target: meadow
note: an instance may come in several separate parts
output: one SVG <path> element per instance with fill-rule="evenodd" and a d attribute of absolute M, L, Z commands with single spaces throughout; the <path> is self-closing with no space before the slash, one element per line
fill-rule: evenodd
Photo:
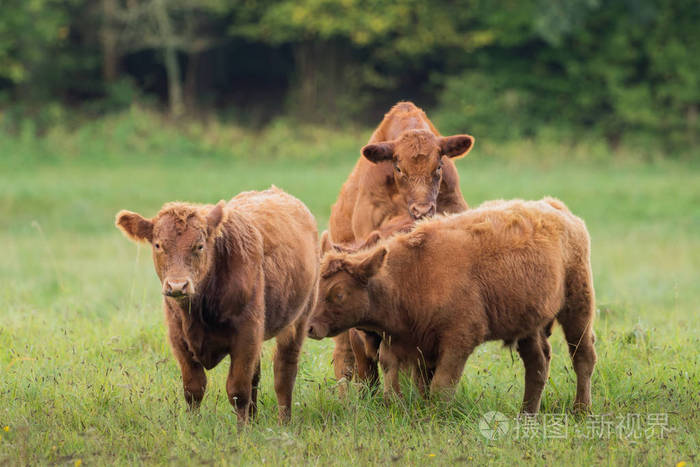
<path fill-rule="evenodd" d="M 543 397 L 542 416 L 534 421 L 516 420 L 522 396 L 524 370 L 518 355 L 496 342 L 479 347 L 468 362 L 454 403 L 424 402 L 408 386 L 406 399 L 390 404 L 353 386 L 345 399 L 339 398 L 331 367 L 332 340 L 306 342 L 295 390 L 292 423 L 282 426 L 277 423 L 270 359 L 272 343 L 265 344 L 258 419 L 248 427 L 238 428 L 224 391 L 228 359 L 212 371 L 200 413 L 186 412 L 179 373 L 166 341 L 159 284 L 152 265 L 149 247 L 131 244 L 113 225 L 115 212 L 125 208 L 153 216 L 164 202 L 177 199 L 201 202 L 224 200 L 243 190 L 262 189 L 273 183 L 303 200 L 316 216 L 321 230 L 326 227 L 330 209 L 369 132 L 295 134 L 284 129 L 252 137 L 201 129 L 201 134 L 139 128 L 138 123 L 116 121 L 106 129 L 50 135 L 39 140 L 27 135 L 1 138 L 0 147 L 0 383 L 0 464 L 270 464 L 451 464 L 457 462 L 478 465 L 497 463 L 655 465 L 696 464 L 700 450 L 700 166 L 694 159 L 617 157 L 594 147 L 584 150 L 552 145 L 546 154 L 526 143 L 501 147 L 477 144 L 469 157 L 457 162 L 465 197 L 472 207 L 492 198 L 557 196 L 587 222 L 592 238 L 592 258 L 598 310 L 595 325 L 599 361 L 593 377 L 593 415 L 588 417 L 571 414 L 576 382 L 560 329 L 554 327 L 552 371 Z M 496 411 L 505 415 L 508 430 L 491 440 L 479 427 L 485 413 Z"/>

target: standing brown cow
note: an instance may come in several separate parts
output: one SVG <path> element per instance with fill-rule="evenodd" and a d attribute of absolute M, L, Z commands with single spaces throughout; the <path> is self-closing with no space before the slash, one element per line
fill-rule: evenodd
<path fill-rule="evenodd" d="M 367 145 L 362 148 L 362 155 L 342 188 L 337 201 L 332 207 L 329 224 L 330 241 L 335 244 L 362 244 L 374 230 L 397 231 L 419 219 L 439 213 L 457 213 L 469 208 L 460 191 L 457 169 L 452 159 L 467 154 L 471 149 L 475 139 L 469 135 L 441 136 L 422 110 L 410 102 L 399 102 L 387 113 Z M 352 379 L 357 359 L 358 376 L 372 384 L 378 380 L 376 353 L 380 339 L 376 336 L 344 333 L 336 338 L 333 359 L 336 378 Z"/>
<path fill-rule="evenodd" d="M 243 192 L 227 203 L 221 201 L 216 206 L 168 202 L 152 220 L 124 210 L 117 214 L 116 224 L 131 240 L 151 243 L 156 272 L 162 283 L 165 313 L 172 350 L 181 368 L 185 399 L 191 408 L 198 407 L 204 395 L 206 383 L 205 369 L 213 369 L 227 354 L 232 358 L 226 386 L 229 400 L 237 412 L 239 422 L 245 422 L 255 414 L 262 342 L 276 336 L 277 347 L 274 359 L 274 384 L 279 406 L 279 416 L 282 421 L 289 419 L 300 350 L 306 334 L 306 326 L 317 295 L 319 249 L 315 219 L 303 203 L 275 187 L 262 192 Z"/>
<path fill-rule="evenodd" d="M 542 392 L 549 373 L 551 350 L 548 340 L 554 320 L 560 323 L 565 335 L 577 380 L 575 408 L 588 409 L 591 403 L 591 377 L 596 361 L 593 326 L 595 310 L 590 255 L 590 239 L 584 222 L 573 214 L 558 200 L 547 198 L 540 201 L 509 201 L 489 202 L 474 210 L 421 222 L 412 232 L 394 236 L 372 248 L 353 253 L 332 252 L 323 257 L 317 309 L 310 322 L 309 335 L 314 338 L 333 336 L 350 328 L 356 327 L 386 334 L 380 348 L 380 360 L 385 371 L 385 392 L 399 392 L 398 370 L 410 369 L 422 390 L 451 395 L 462 374 L 467 359 L 477 345 L 489 340 L 502 340 L 509 344 L 515 343 L 525 366 L 524 412 L 538 412 Z"/>

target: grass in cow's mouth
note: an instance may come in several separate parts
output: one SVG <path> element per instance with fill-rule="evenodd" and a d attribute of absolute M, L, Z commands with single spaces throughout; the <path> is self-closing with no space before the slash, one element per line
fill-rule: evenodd
<path fill-rule="evenodd" d="M 593 164 L 552 158 L 543 162 L 538 153 L 525 160 L 486 157 L 478 143 L 468 158 L 458 161 L 464 195 L 472 206 L 493 198 L 557 196 L 586 221 L 591 237 L 598 313 L 595 324 L 599 361 L 593 377 L 593 415 L 574 417 L 570 413 L 575 392 L 575 379 L 560 328 L 554 328 L 552 366 L 538 420 L 517 419 L 523 384 L 523 364 L 498 342 L 481 346 L 468 361 L 454 404 L 423 400 L 413 388 L 405 387 L 405 398 L 385 404 L 381 395 L 352 386 L 344 399 L 339 398 L 331 364 L 333 340 L 305 342 L 294 395 L 292 423 L 278 425 L 271 364 L 272 343 L 265 344 L 258 421 L 240 432 L 225 392 L 228 359 L 208 374 L 207 394 L 197 414 L 186 411 L 179 370 L 166 341 L 160 289 L 147 245 L 133 246 L 113 226 L 114 213 L 123 208 L 154 214 L 166 200 L 213 202 L 247 189 L 263 189 L 274 183 L 307 203 L 323 229 L 340 187 L 355 161 L 357 149 L 338 149 L 328 162 L 319 155 L 314 162 L 180 158 L 150 160 L 147 145 L 141 153 L 110 161 L 107 168 L 91 157 L 45 161 L 38 155 L 17 153 L 22 165 L 0 157 L 0 336 L 0 427 L 8 426 L 0 440 L 0 464 L 110 464 L 214 463 L 219 464 L 341 464 L 453 462 L 519 464 L 525 461 L 546 464 L 692 464 L 700 450 L 700 313 L 700 235 L 700 170 L 695 162 L 627 162 L 612 158 Z M 0 139 L 0 154 L 11 154 L 16 150 Z"/>
<path fill-rule="evenodd" d="M 163 293 L 164 296 L 172 298 L 181 299 L 187 298 L 190 296 L 189 295 L 181 293 Z"/>

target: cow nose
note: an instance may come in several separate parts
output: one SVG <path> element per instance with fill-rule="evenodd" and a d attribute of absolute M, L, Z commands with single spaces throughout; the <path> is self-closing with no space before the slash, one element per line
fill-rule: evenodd
<path fill-rule="evenodd" d="M 164 282 L 164 294 L 170 296 L 181 296 L 185 295 L 189 292 L 190 286 L 190 282 L 188 279 L 180 280 L 171 280 L 169 279 Z"/>
<path fill-rule="evenodd" d="M 325 338 L 328 332 L 327 328 L 319 323 L 310 323 L 308 327 L 307 335 L 313 339 L 320 339 Z"/>
<path fill-rule="evenodd" d="M 420 219 L 426 217 L 430 217 L 434 215 L 436 208 L 434 204 L 430 203 L 424 204 L 419 204 L 417 203 L 410 206 L 409 210 L 411 215 L 415 219 Z"/>

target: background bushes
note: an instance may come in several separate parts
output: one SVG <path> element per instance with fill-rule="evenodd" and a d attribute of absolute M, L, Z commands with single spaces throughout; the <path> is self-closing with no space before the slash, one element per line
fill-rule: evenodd
<path fill-rule="evenodd" d="M 700 4 L 693 0 L 527 0 L 515 2 L 508 0 L 298 0 L 100 0 L 4 0 L 0 20 L 0 128 L 7 132 L 22 132 L 28 119 L 37 134 L 57 124 L 77 123 L 129 108 L 134 102 L 167 112 L 171 117 L 208 116 L 249 128 L 261 128 L 282 117 L 290 124 L 311 123 L 345 128 L 349 123 L 372 127 L 392 103 L 409 98 L 432 112 L 444 132 L 465 131 L 493 139 L 552 138 L 576 143 L 598 137 L 615 150 L 622 144 L 668 152 L 697 147 L 700 128 Z"/>

